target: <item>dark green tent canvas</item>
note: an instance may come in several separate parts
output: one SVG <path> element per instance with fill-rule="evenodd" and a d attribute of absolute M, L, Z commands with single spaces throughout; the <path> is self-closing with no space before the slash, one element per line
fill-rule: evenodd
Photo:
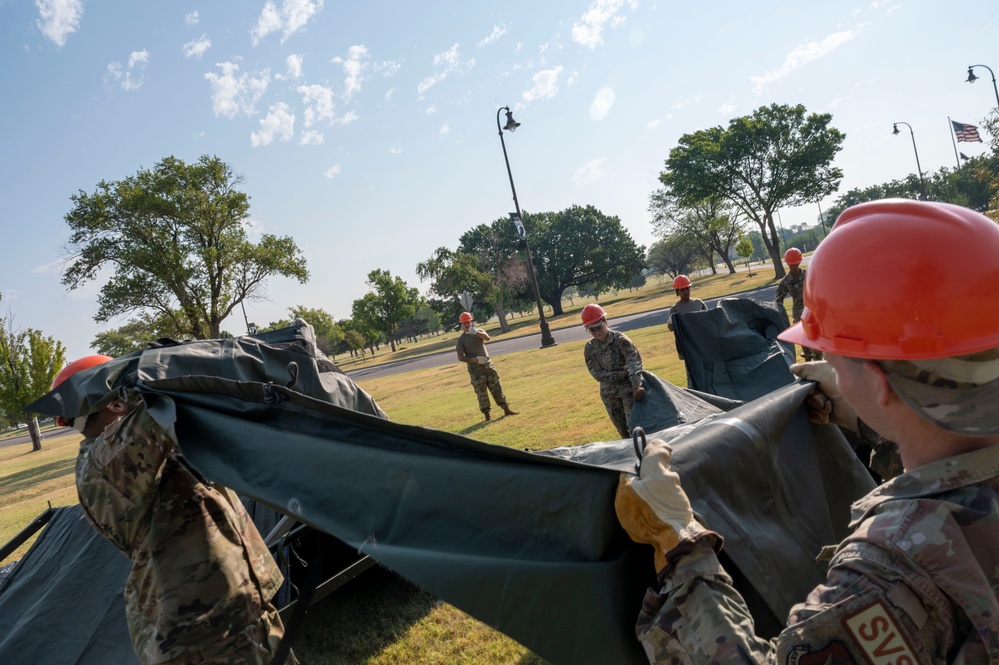
<path fill-rule="evenodd" d="M 654 577 L 651 548 L 632 543 L 617 523 L 612 502 L 620 471 L 633 471 L 636 458 L 630 441 L 608 442 L 539 454 L 490 445 L 445 432 L 393 423 L 375 414 L 346 409 L 327 395 L 331 388 L 359 390 L 346 377 L 317 360 L 307 327 L 300 325 L 276 338 L 227 340 L 160 347 L 112 363 L 33 405 L 39 412 L 75 415 L 81 401 L 131 382 L 163 424 L 174 427 L 185 459 L 204 475 L 331 534 L 482 621 L 506 633 L 553 663 L 638 663 L 646 661 L 632 631 L 643 594 Z M 729 555 L 763 625 L 772 629 L 824 574 L 813 561 L 819 546 L 836 542 L 845 528 L 848 504 L 869 490 L 871 482 L 836 429 L 810 427 L 800 406 L 809 386 L 793 385 L 746 405 L 700 397 L 649 376 L 648 422 L 672 442 L 683 481 L 699 516 L 728 539 Z M 0 594 L 0 618 L 7 612 Z"/>

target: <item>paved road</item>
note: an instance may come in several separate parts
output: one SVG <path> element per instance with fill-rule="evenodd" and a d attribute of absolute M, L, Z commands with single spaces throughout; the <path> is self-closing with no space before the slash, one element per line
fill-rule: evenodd
<path fill-rule="evenodd" d="M 0 440 L 0 447 L 4 447 L 19 444 L 30 444 L 30 436 L 27 433 L 4 440 Z M 61 436 L 75 431 L 71 428 L 66 428 L 55 428 L 47 430 L 41 432 L 41 436 L 42 440 L 49 438 Z"/>
<path fill-rule="evenodd" d="M 455 351 L 450 350 L 443 352 L 411 359 L 403 360 L 367 368 L 355 369 L 345 372 L 354 380 L 379 378 L 399 373 L 431 368 L 456 363 Z M 613 317 L 612 328 L 624 332 L 654 326 L 665 326 L 667 318 L 668 308 L 620 317 Z M 490 356 L 497 357 L 507 353 L 519 352 L 540 346 L 540 333 L 506 339 L 495 339 L 487 344 Z M 562 343 L 589 339 L 590 335 L 582 326 L 578 325 L 551 331 L 556 343 Z M 770 286 L 761 289 L 727 296 L 746 298 L 762 302 L 773 303 L 777 286 Z M 705 300 L 709 308 L 714 307 L 720 298 Z"/>

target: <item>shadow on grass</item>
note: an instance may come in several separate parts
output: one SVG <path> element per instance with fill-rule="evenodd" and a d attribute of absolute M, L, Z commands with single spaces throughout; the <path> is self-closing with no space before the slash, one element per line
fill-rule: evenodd
<path fill-rule="evenodd" d="M 400 650 L 392 647 L 398 643 L 411 642 L 415 652 L 419 653 L 440 636 L 437 632 L 441 627 L 424 628 L 426 635 L 410 635 L 415 626 L 443 602 L 399 576 L 377 565 L 309 609 L 293 650 L 300 661 L 312 665 L 360 665 L 378 657 L 377 662 L 408 663 L 413 654 L 404 647 Z M 547 665 L 547 661 L 529 652 L 517 661 L 517 665 Z"/>
<path fill-rule="evenodd" d="M 364 663 L 404 636 L 411 626 L 428 614 L 438 604 L 436 598 L 391 572 L 376 566 L 338 590 L 309 609 L 302 627 L 302 633 L 292 648 L 300 662 L 323 665 Z"/>
<path fill-rule="evenodd" d="M 459 434 L 465 436 L 469 436 L 489 426 L 491 422 L 495 422 L 511 416 L 507 416 L 501 413 L 499 416 L 494 416 L 491 421 L 482 421 L 457 432 Z"/>
<path fill-rule="evenodd" d="M 14 495 L 19 492 L 26 491 L 39 484 L 75 473 L 76 458 L 72 457 L 66 460 L 56 461 L 21 471 L 5 477 L 3 482 L 4 494 L 8 496 Z"/>

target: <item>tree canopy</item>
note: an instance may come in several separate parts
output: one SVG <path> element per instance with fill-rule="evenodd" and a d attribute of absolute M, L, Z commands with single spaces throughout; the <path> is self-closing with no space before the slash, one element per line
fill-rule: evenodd
<path fill-rule="evenodd" d="M 367 284 L 373 290 L 353 302 L 352 317 L 362 334 L 365 327 L 383 333 L 388 340 L 392 351 L 396 351 L 395 344 L 396 329 L 399 323 L 415 314 L 424 302 L 417 289 L 409 287 L 401 277 L 392 277 L 389 271 L 377 269 L 369 272 Z"/>
<path fill-rule="evenodd" d="M 709 197 L 683 208 L 669 189 L 661 187 L 650 196 L 649 212 L 653 215 L 652 223 L 655 234 L 664 240 L 674 233 L 686 234 L 695 240 L 700 248 L 699 252 L 711 268 L 712 273 L 716 273 L 714 256 L 717 254 L 727 266 L 730 274 L 735 274 L 735 268 L 729 255 L 732 247 L 742 234 L 743 221 L 738 210 L 727 209 L 727 202 L 720 196 Z"/>
<path fill-rule="evenodd" d="M 0 321 L 0 412 L 13 419 L 15 413 L 20 415 L 19 420 L 27 425 L 32 441 L 33 451 L 41 450 L 41 440 L 35 416 L 24 411 L 24 407 L 49 391 L 53 381 L 65 363 L 65 349 L 62 343 L 33 329 L 18 330 L 14 325 L 13 315 L 9 314 Z"/>
<path fill-rule="evenodd" d="M 598 291 L 610 288 L 626 288 L 644 268 L 644 248 L 636 244 L 617 216 L 606 215 L 590 204 L 584 207 L 575 205 L 560 212 L 531 214 L 529 218 L 529 233 L 541 298 L 551 306 L 555 315 L 562 314 L 562 294 L 568 287 L 589 285 Z"/>
<path fill-rule="evenodd" d="M 149 312 L 168 321 L 171 328 L 195 339 L 220 337 L 220 324 L 243 300 L 260 300 L 266 279 L 276 275 L 291 277 L 303 283 L 309 279 L 306 262 L 293 239 L 264 233 L 256 244 L 248 238 L 249 197 L 235 188 L 243 181 L 219 158 L 206 156 L 189 165 L 171 156 L 162 160 L 151 170 L 143 169 L 121 181 L 101 181 L 91 195 L 81 190 L 71 197 L 74 207 L 65 217 L 72 232 L 67 247 L 71 259 L 61 281 L 72 290 L 98 278 L 103 268 L 114 272 L 100 290 L 95 320 L 101 323 L 125 314 Z"/>
<path fill-rule="evenodd" d="M 667 159 L 659 180 L 672 191 L 682 205 L 689 206 L 718 195 L 725 198 L 758 225 L 774 266 L 776 278 L 784 275 L 780 244 L 773 218 L 779 207 L 801 205 L 819 200 L 837 189 L 842 178 L 842 170 L 831 165 L 846 136 L 830 126 L 831 114 L 807 114 L 804 105 L 772 105 L 758 109 L 748 116 L 733 118 L 727 128 L 715 127 L 683 135 Z"/>

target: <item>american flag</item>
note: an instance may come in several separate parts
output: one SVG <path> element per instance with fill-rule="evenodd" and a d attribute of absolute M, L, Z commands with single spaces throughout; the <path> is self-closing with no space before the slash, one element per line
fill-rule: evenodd
<path fill-rule="evenodd" d="M 968 124 L 955 121 L 951 121 L 956 140 L 959 142 L 982 142 L 982 140 L 975 125 Z"/>

